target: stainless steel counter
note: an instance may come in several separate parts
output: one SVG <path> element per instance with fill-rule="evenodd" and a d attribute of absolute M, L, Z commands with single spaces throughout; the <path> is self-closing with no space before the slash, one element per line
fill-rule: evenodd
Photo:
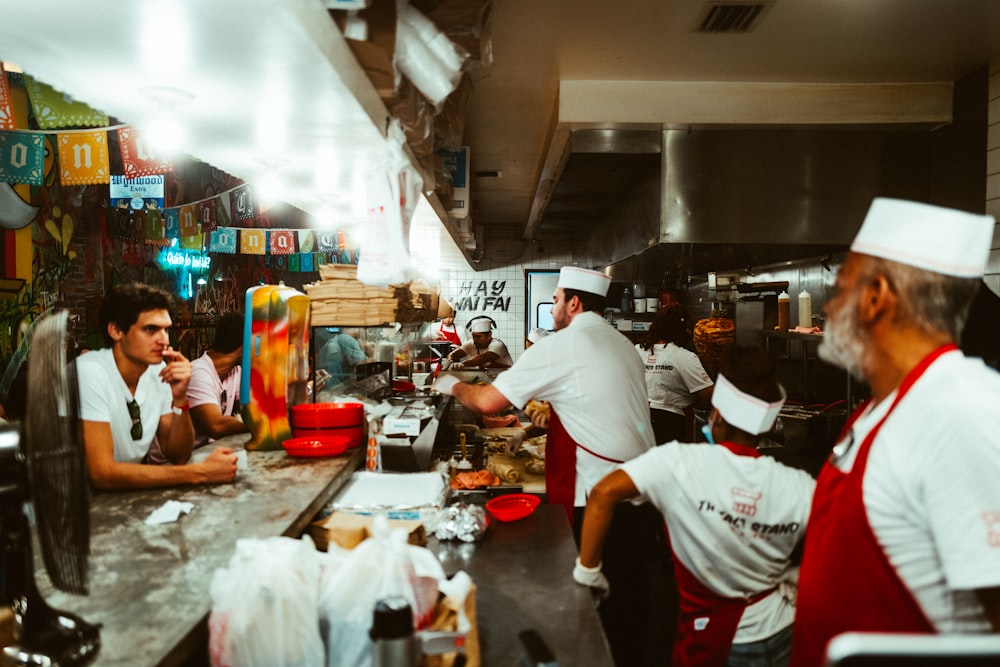
<path fill-rule="evenodd" d="M 50 605 L 82 616 L 86 622 L 101 624 L 101 648 L 94 665 L 128 667 L 204 663 L 207 644 L 207 616 L 211 607 L 209 585 L 215 570 L 228 564 L 239 538 L 298 537 L 321 508 L 332 498 L 363 460 L 363 448 L 355 448 L 336 458 L 291 458 L 283 451 L 247 452 L 248 470 L 238 474 L 234 484 L 95 494 L 91 508 L 90 596 L 71 595 L 52 589 L 42 567 L 37 571 L 39 586 Z M 151 526 L 144 523 L 149 514 L 168 500 L 194 503 L 192 511 L 174 523 Z M 220 443 L 240 449 L 249 435 L 225 437 Z"/>

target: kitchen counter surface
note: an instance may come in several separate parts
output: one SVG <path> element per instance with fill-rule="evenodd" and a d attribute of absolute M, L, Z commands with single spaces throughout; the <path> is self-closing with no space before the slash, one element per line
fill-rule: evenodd
<path fill-rule="evenodd" d="M 429 541 L 428 547 L 435 552 L 449 575 L 459 570 L 467 571 L 477 586 L 476 601 L 481 658 L 483 667 L 522 667 L 526 664 L 518 632 L 535 628 L 552 650 L 558 664 L 579 667 L 613 667 L 613 662 L 591 592 L 573 581 L 572 572 L 577 552 L 569 523 L 561 506 L 543 504 L 528 518 L 508 523 L 493 520 L 483 539 L 478 543 Z"/>
<path fill-rule="evenodd" d="M 93 666 L 185 665 L 193 657 L 195 664 L 204 664 L 207 641 L 207 616 L 211 607 L 209 584 L 216 569 L 228 564 L 239 538 L 297 537 L 363 461 L 363 448 L 355 448 L 335 458 L 291 458 L 283 451 L 247 451 L 248 470 L 239 472 L 234 484 L 95 494 L 91 506 L 90 596 L 73 595 L 52 589 L 42 567 L 37 572 L 39 587 L 51 606 L 80 615 L 87 623 L 101 623 L 101 648 Z M 151 526 L 144 523 L 149 514 L 169 500 L 193 503 L 192 513 L 180 516 L 177 522 Z M 230 436 L 218 442 L 240 450 L 249 435 Z"/>

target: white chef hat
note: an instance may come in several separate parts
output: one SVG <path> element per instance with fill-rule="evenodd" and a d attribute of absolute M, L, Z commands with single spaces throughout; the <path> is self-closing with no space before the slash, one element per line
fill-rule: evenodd
<path fill-rule="evenodd" d="M 743 392 L 737 388 L 721 374 L 719 374 L 713 391 L 711 403 L 716 408 L 727 423 L 755 436 L 766 432 L 771 429 L 786 398 L 785 389 L 781 387 L 782 398 L 776 402 L 768 403 L 758 398 Z"/>
<path fill-rule="evenodd" d="M 559 288 L 575 290 L 595 294 L 601 296 L 606 296 L 612 278 L 600 272 L 571 266 L 563 266 L 560 271 L 560 275 L 557 287 Z"/>
<path fill-rule="evenodd" d="M 490 332 L 493 324 L 491 320 L 483 318 L 484 319 L 475 319 L 470 324 L 470 330 L 474 333 L 483 333 Z"/>
<path fill-rule="evenodd" d="M 991 245 L 995 222 L 993 216 L 976 214 L 917 202 L 885 198 L 875 198 L 851 247 L 852 251 L 887 259 L 945 275 L 974 278 L 983 276 Z"/>
<path fill-rule="evenodd" d="M 530 330 L 527 336 L 528 341 L 534 344 L 539 342 L 543 338 L 549 335 L 549 333 L 546 329 L 540 328 L 534 328 Z"/>

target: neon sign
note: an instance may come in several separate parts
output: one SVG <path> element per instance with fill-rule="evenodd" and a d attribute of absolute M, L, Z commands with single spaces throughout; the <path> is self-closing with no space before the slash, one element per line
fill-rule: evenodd
<path fill-rule="evenodd" d="M 161 251 L 158 262 L 163 269 L 184 268 L 192 270 L 205 270 L 209 269 L 211 261 L 210 256 L 204 253 L 171 248 L 167 249 Z"/>

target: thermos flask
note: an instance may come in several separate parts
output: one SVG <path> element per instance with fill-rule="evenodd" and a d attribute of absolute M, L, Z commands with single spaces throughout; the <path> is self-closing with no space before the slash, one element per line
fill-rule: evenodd
<path fill-rule="evenodd" d="M 390 597 L 378 601 L 375 606 L 370 634 L 373 644 L 373 667 L 416 667 L 418 663 L 419 653 L 414 631 L 412 609 L 404 597 Z"/>

